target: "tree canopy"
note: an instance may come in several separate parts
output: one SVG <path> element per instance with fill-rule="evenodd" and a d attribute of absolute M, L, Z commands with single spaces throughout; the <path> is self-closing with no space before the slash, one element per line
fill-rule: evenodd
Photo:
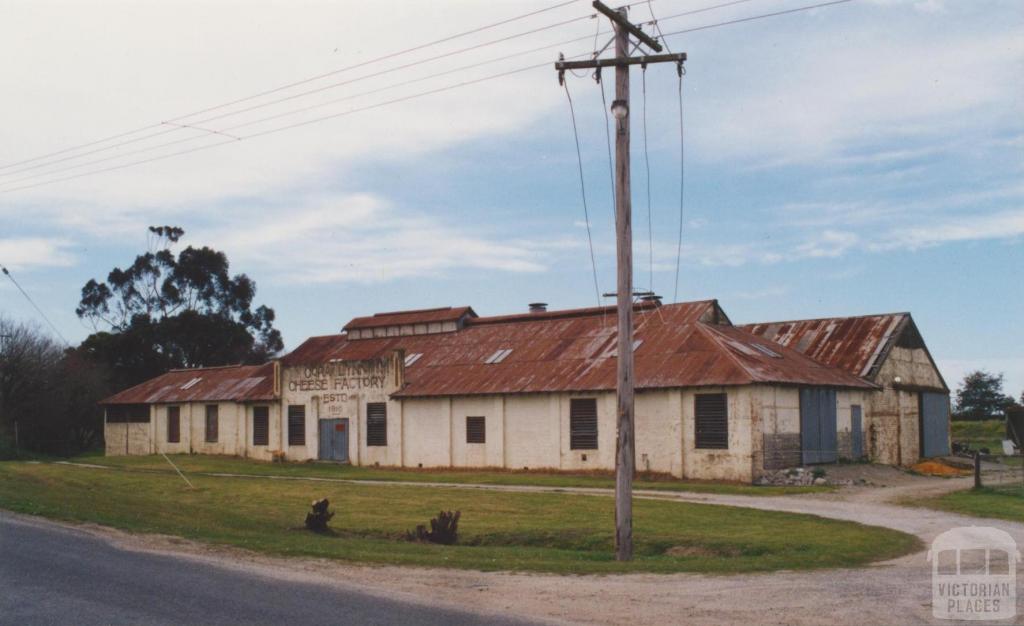
<path fill-rule="evenodd" d="M 96 403 L 107 392 L 106 383 L 103 379 L 104 369 L 83 360 L 74 350 L 66 350 L 34 325 L 19 323 L 0 316 L 0 401 L 0 459 L 13 456 L 15 449 L 65 455 L 88 449 L 100 440 L 103 420 L 102 411 Z"/>
<path fill-rule="evenodd" d="M 182 228 L 174 226 L 154 226 L 149 228 L 149 249 L 136 257 L 129 267 L 112 269 L 104 283 L 91 278 L 83 287 L 76 314 L 91 323 L 95 331 L 78 347 L 81 353 L 108 366 L 114 378 L 112 382 L 115 389 L 131 385 L 173 368 L 262 362 L 284 348 L 280 333 L 273 325 L 275 315 L 273 309 L 263 306 L 253 307 L 257 284 L 245 274 L 231 275 L 228 258 L 223 252 L 207 247 L 186 247 L 175 256 L 171 249 L 186 234 Z"/>
<path fill-rule="evenodd" d="M 967 373 L 956 393 L 955 418 L 961 420 L 981 420 L 1004 417 L 1006 408 L 1015 404 L 1014 398 L 1004 394 L 1003 389 L 1004 378 L 1003 374 L 994 374 L 980 370 Z"/>

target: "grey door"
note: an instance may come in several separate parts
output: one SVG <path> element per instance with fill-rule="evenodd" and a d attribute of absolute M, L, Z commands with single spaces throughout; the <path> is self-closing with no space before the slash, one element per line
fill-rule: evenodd
<path fill-rule="evenodd" d="M 920 443 L 921 457 L 930 457 L 943 456 L 949 454 L 949 446 L 948 431 L 949 425 L 948 398 L 946 394 L 925 392 L 920 394 L 919 408 L 920 424 Z"/>
<path fill-rule="evenodd" d="M 318 459 L 323 460 L 328 460 L 340 462 L 348 462 L 348 439 L 349 421 L 346 417 L 341 419 L 325 419 L 319 421 L 319 450 Z"/>
<path fill-rule="evenodd" d="M 862 407 L 859 405 L 851 405 L 851 456 L 854 460 L 858 460 L 864 457 L 862 414 Z"/>
<path fill-rule="evenodd" d="M 836 393 L 833 389 L 800 389 L 801 442 L 803 463 L 808 464 L 836 462 L 838 458 L 837 449 L 837 432 Z"/>

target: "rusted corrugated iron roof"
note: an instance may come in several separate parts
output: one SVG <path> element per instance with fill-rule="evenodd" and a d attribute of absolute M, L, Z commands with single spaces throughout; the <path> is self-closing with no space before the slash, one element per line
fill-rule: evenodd
<path fill-rule="evenodd" d="M 342 330 L 347 330 L 442 322 L 457 322 L 467 316 L 471 318 L 478 317 L 470 306 L 463 306 L 391 312 L 380 313 L 370 316 L 353 318 Z"/>
<path fill-rule="evenodd" d="M 142 404 L 215 401 L 253 401 L 274 399 L 274 363 L 268 363 L 263 365 L 247 366 L 241 365 L 180 370 L 174 370 L 123 391 L 104 400 L 99 404 Z"/>
<path fill-rule="evenodd" d="M 899 331 L 909 318 L 909 313 L 893 313 L 851 317 L 845 317 L 751 324 L 740 326 L 743 330 L 796 350 L 824 364 L 839 368 L 851 374 L 869 379 L 875 374 L 883 356 L 897 336 Z"/>
<path fill-rule="evenodd" d="M 455 333 L 349 340 L 346 334 L 311 338 L 282 360 L 283 365 L 302 365 L 338 360 L 361 360 L 381 357 L 398 350 L 423 355 L 405 370 L 406 387 L 395 395 L 402 397 L 611 390 L 616 386 L 616 317 L 612 307 L 470 319 L 462 330 Z M 794 351 L 771 343 L 766 354 L 751 345 L 770 343 L 725 324 L 706 323 L 723 318 L 715 300 L 662 306 L 638 305 L 635 316 L 636 382 L 638 389 L 773 383 L 872 388 L 870 384 L 840 370 L 822 365 Z M 502 350 L 512 350 L 498 362 L 486 363 Z"/>

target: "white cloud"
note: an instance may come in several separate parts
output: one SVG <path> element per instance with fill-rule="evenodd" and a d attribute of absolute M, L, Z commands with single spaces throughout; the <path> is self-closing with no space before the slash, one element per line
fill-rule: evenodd
<path fill-rule="evenodd" d="M 522 273 L 540 272 L 546 269 L 551 249 L 565 249 L 568 242 L 533 242 L 505 239 L 499 235 L 477 232 L 470 228 L 449 224 L 438 218 L 396 211 L 381 198 L 371 194 L 351 194 L 303 200 L 299 198 L 286 210 L 271 208 L 254 219 L 238 219 L 239 215 L 223 214 L 219 226 L 190 235 L 195 242 L 213 242 L 233 259 L 279 283 L 323 284 L 328 283 L 371 283 L 399 278 L 420 277 L 438 278 L 452 271 L 477 269 Z M 249 210 L 239 209 L 242 215 Z"/>
<path fill-rule="evenodd" d="M 692 80 L 723 80 L 722 72 L 744 88 L 741 98 L 700 84 L 714 96 L 696 100 L 690 128 L 699 153 L 722 160 L 741 160 L 778 165 L 816 163 L 850 154 L 854 147 L 867 143 L 915 138 L 947 141 L 950 130 L 961 132 L 965 129 L 1018 123 L 1022 108 L 1019 79 L 1024 43 L 1019 29 L 990 34 L 933 32 L 916 28 L 899 30 L 893 25 L 840 30 L 823 29 L 799 31 L 800 49 L 813 50 L 813 54 L 759 57 L 759 72 L 730 77 L 728 68 L 696 74 Z M 912 152 L 886 147 L 877 155 L 860 155 L 860 160 L 910 159 Z M 871 14 L 877 21 L 898 8 L 879 8 Z"/>
<path fill-rule="evenodd" d="M 0 262 L 12 270 L 20 269 L 46 267 L 66 267 L 75 264 L 75 256 L 68 250 L 72 245 L 69 240 L 57 238 L 23 237 L 21 238 L 0 238 Z"/>
<path fill-rule="evenodd" d="M 1002 239 L 1011 239 L 1024 235 L 1024 209 L 1019 209 L 978 216 L 965 215 L 934 222 L 925 226 L 898 229 L 888 234 L 882 242 L 872 247 L 880 250 L 899 248 L 914 250 L 946 243 L 968 241 Z"/>

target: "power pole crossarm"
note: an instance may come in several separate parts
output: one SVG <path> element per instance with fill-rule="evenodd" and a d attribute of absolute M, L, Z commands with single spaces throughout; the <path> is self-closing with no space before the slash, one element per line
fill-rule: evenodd
<path fill-rule="evenodd" d="M 588 69 L 602 67 L 613 67 L 625 65 L 645 65 L 664 62 L 674 62 L 681 63 L 686 61 L 687 57 L 686 53 L 676 53 L 672 54 L 648 55 L 643 56 L 608 59 L 601 59 L 589 61 L 560 61 L 555 63 L 555 69 L 561 71 L 579 69 Z"/>
<path fill-rule="evenodd" d="M 642 31 L 639 27 L 629 22 L 624 8 L 616 10 L 605 5 L 599 0 L 594 0 L 592 6 L 598 11 L 610 19 L 617 28 L 616 31 L 623 31 L 628 42 L 629 34 L 635 37 L 642 43 L 657 52 L 661 52 L 662 48 L 660 44 L 655 40 Z M 628 46 L 623 54 L 616 54 L 619 56 L 628 56 Z"/>
<path fill-rule="evenodd" d="M 635 380 L 633 343 L 633 312 L 630 147 L 629 98 L 629 66 L 671 62 L 677 64 L 677 71 L 682 77 L 682 64 L 687 58 L 686 53 L 630 56 L 631 35 L 656 52 L 662 52 L 661 44 L 628 21 L 625 8 L 614 10 L 595 0 L 592 6 L 612 21 L 615 33 L 615 58 L 565 62 L 563 56 L 555 65 L 561 83 L 566 70 L 615 67 L 615 100 L 611 106 L 616 122 L 615 177 L 617 283 L 617 422 L 615 514 L 616 559 L 622 561 L 631 560 L 633 552 L 632 519 L 632 484 L 635 465 L 634 388 Z"/>

